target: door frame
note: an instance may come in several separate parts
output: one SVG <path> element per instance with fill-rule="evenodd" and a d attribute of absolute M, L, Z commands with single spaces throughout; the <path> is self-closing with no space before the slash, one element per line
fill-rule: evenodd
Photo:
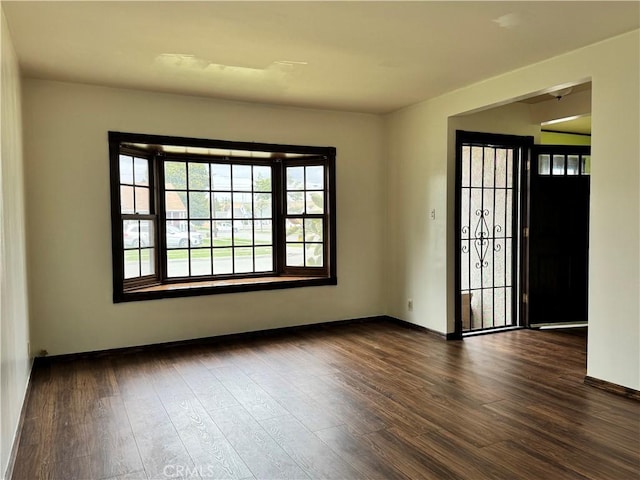
<path fill-rule="evenodd" d="M 527 318 L 526 326 L 532 328 L 544 328 L 545 324 L 533 324 L 530 317 L 528 298 L 530 291 L 530 287 L 529 283 L 531 272 L 529 262 L 531 251 L 528 232 L 531 221 L 529 214 L 531 206 L 531 184 L 533 176 L 537 174 L 538 164 L 540 154 L 549 154 L 552 159 L 554 154 L 565 155 L 576 154 L 582 156 L 591 155 L 591 145 L 566 145 L 544 144 L 534 144 L 530 151 L 530 157 L 527 176 L 528 188 L 527 202 L 528 206 L 527 210 L 526 229 L 527 235 L 522 238 L 526 243 L 526 249 L 522 249 L 526 255 L 526 268 L 525 273 L 526 290 L 525 290 L 527 302 L 524 306 L 524 312 Z M 588 319 L 588 294 L 589 272 L 588 252 L 590 223 L 588 211 L 587 213 L 587 250 L 586 267 L 587 295 L 585 299 L 585 311 Z M 580 174 L 567 177 L 569 178 L 584 178 L 582 171 L 583 165 L 579 163 Z M 590 209 L 590 188 L 588 188 L 588 199 L 587 208 Z M 561 325 L 571 325 L 572 321 L 564 324 L 558 323 L 556 328 L 560 328 Z M 588 175 L 588 185 L 590 185 L 590 172 Z M 552 161 L 549 169 L 553 168 Z M 561 176 L 566 177 L 566 173 Z"/>
<path fill-rule="evenodd" d="M 452 338 L 459 339 L 463 338 L 463 328 L 461 298 L 461 264 L 460 251 L 462 243 L 461 221 L 462 157 L 462 147 L 464 143 L 492 144 L 516 149 L 518 159 L 514 154 L 514 179 L 517 183 L 514 187 L 514 196 L 518 199 L 514 213 L 514 223 L 512 244 L 515 273 L 513 277 L 517 282 L 513 289 L 512 299 L 516 304 L 513 312 L 516 316 L 516 326 L 511 328 L 523 328 L 528 326 L 528 312 L 526 306 L 526 294 L 528 290 L 528 245 L 526 234 L 528 230 L 529 188 L 529 172 L 534 141 L 534 137 L 491 133 L 473 132 L 462 130 L 456 130 L 455 149 L 455 219 L 454 223 L 455 233 L 454 256 L 455 270 L 454 279 L 455 328 Z M 499 329 L 480 330 L 473 334 L 491 333 Z"/>

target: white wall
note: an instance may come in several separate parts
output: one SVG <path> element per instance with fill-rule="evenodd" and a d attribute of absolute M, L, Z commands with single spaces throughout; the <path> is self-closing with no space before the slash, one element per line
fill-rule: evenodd
<path fill-rule="evenodd" d="M 531 105 L 524 103 L 511 103 L 511 104 L 500 106 L 477 112 L 455 116 L 449 118 L 449 133 L 450 149 L 455 150 L 455 130 L 463 130 L 487 133 L 497 133 L 524 136 L 530 136 L 534 137 L 534 141 L 538 142 L 541 130 L 540 123 L 535 121 L 532 117 Z"/>
<path fill-rule="evenodd" d="M 24 189 L 21 111 L 21 89 L 18 65 L 3 11 L 1 25 L 1 74 L 0 97 L 1 108 L 0 139 L 0 281 L 0 476 L 4 477 L 12 447 L 25 393 L 31 365 L 28 350 L 29 332 L 27 298 Z"/>
<path fill-rule="evenodd" d="M 193 97 L 36 80 L 24 80 L 25 149 L 28 205 L 30 302 L 32 323 L 32 351 L 47 350 L 51 354 L 87 351 L 378 315 L 384 314 L 381 258 L 385 206 L 383 168 L 383 122 L 379 116 L 265 106 Z M 231 140 L 337 147 L 337 229 L 338 285 L 113 304 L 110 229 L 109 174 L 107 135 L 108 130 Z"/>
<path fill-rule="evenodd" d="M 442 166 L 425 162 L 420 165 L 420 159 L 435 158 L 423 153 L 431 147 L 430 142 L 416 143 L 411 139 L 424 134 L 419 130 L 420 121 L 405 123 L 408 117 L 396 114 L 388 124 L 391 134 L 393 151 L 389 155 L 388 174 L 390 181 L 389 199 L 394 213 L 390 218 L 391 226 L 387 231 L 392 247 L 388 268 L 394 272 L 394 280 L 387 284 L 389 299 L 388 314 L 446 334 L 446 311 L 437 310 L 437 314 L 429 309 L 437 302 L 445 297 L 444 284 L 438 281 L 446 276 L 443 237 L 444 233 L 446 209 L 438 203 L 444 194 L 446 171 L 441 170 Z M 537 140 L 540 135 L 540 125 L 533 123 L 529 104 L 513 103 L 481 111 L 450 117 L 444 124 L 444 134 L 449 143 L 448 155 L 455 155 L 455 132 L 460 130 L 530 136 Z M 420 252 L 413 257 L 431 261 L 426 263 L 401 255 L 405 252 Z M 407 230 L 400 230 L 396 223 L 399 215 L 403 225 L 409 225 Z M 410 297 L 413 301 L 413 311 L 408 310 L 407 301 Z M 415 170 L 424 168 L 425 172 L 416 177 Z M 436 209 L 436 220 L 431 219 L 431 209 Z M 409 204 L 412 208 L 397 208 L 402 204 Z M 439 308 L 444 308 L 445 302 L 440 302 Z M 438 274 L 434 276 L 434 269 L 438 269 Z M 412 152 L 413 147 L 421 150 Z M 412 162 L 408 167 L 406 161 Z"/>
<path fill-rule="evenodd" d="M 640 305 L 638 301 L 640 282 L 640 164 L 639 160 L 640 104 L 640 31 L 635 31 L 488 80 L 396 112 L 388 116 L 388 183 L 389 211 L 397 214 L 389 215 L 388 242 L 390 268 L 387 282 L 395 286 L 390 295 L 388 313 L 443 333 L 454 330 L 454 201 L 455 159 L 447 132 L 449 117 L 508 102 L 555 86 L 592 80 L 592 155 L 590 248 L 588 376 L 640 390 Z M 408 296 L 414 299 L 414 313 L 409 315 L 405 305 Z M 436 220 L 430 220 L 429 211 L 436 208 Z"/>
<path fill-rule="evenodd" d="M 540 137 L 540 143 L 544 145 L 576 145 L 589 146 L 591 143 L 591 135 L 582 135 L 554 132 L 548 132 L 542 131 Z"/>

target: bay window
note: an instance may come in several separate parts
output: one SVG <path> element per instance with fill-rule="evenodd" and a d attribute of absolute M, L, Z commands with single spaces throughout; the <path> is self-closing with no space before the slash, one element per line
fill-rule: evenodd
<path fill-rule="evenodd" d="M 111 168 L 113 281 L 115 302 L 239 291 L 336 284 L 335 245 L 335 148 L 251 143 L 109 132 Z"/>

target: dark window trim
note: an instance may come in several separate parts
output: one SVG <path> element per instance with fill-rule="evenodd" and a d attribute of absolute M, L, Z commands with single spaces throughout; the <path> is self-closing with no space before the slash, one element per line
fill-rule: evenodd
<path fill-rule="evenodd" d="M 113 278 L 113 299 L 114 303 L 155 299 L 316 286 L 337 284 L 336 223 L 336 179 L 335 164 L 336 148 L 215 140 L 109 131 L 108 135 L 110 160 Z M 162 170 L 156 163 L 174 158 L 181 161 L 228 163 L 243 163 L 272 166 L 272 183 L 274 195 L 281 200 L 273 203 L 274 249 L 280 250 L 276 256 L 275 272 L 240 274 L 205 279 L 184 277 L 164 281 L 166 268 L 163 253 L 166 249 L 164 228 L 167 220 L 163 205 Z M 324 258 L 325 263 L 322 275 L 318 275 L 319 268 L 284 267 L 285 239 L 284 223 L 285 213 L 284 171 L 286 165 L 326 165 L 325 209 L 327 213 L 318 216 L 325 218 Z M 149 159 L 151 198 L 149 215 L 132 215 L 132 217 L 155 217 L 155 253 L 156 275 L 124 280 L 124 265 L 123 216 L 121 212 L 120 197 L 119 154 L 126 154 Z M 230 150 L 233 154 L 227 155 L 165 152 L 161 150 L 164 145 Z M 243 156 L 242 150 L 272 153 L 271 158 Z M 147 149 L 138 145 L 148 145 Z"/>

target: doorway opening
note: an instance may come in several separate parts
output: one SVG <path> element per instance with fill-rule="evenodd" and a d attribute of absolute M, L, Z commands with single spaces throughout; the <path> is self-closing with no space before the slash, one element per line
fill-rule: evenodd
<path fill-rule="evenodd" d="M 449 128 L 455 137 L 455 214 L 454 274 L 455 338 L 516 328 L 565 328 L 588 325 L 588 245 L 589 233 L 591 114 L 591 82 L 586 78 L 583 82 L 558 85 L 508 103 L 460 114 L 450 118 Z M 510 163 L 503 172 L 501 164 L 503 156 Z"/>

